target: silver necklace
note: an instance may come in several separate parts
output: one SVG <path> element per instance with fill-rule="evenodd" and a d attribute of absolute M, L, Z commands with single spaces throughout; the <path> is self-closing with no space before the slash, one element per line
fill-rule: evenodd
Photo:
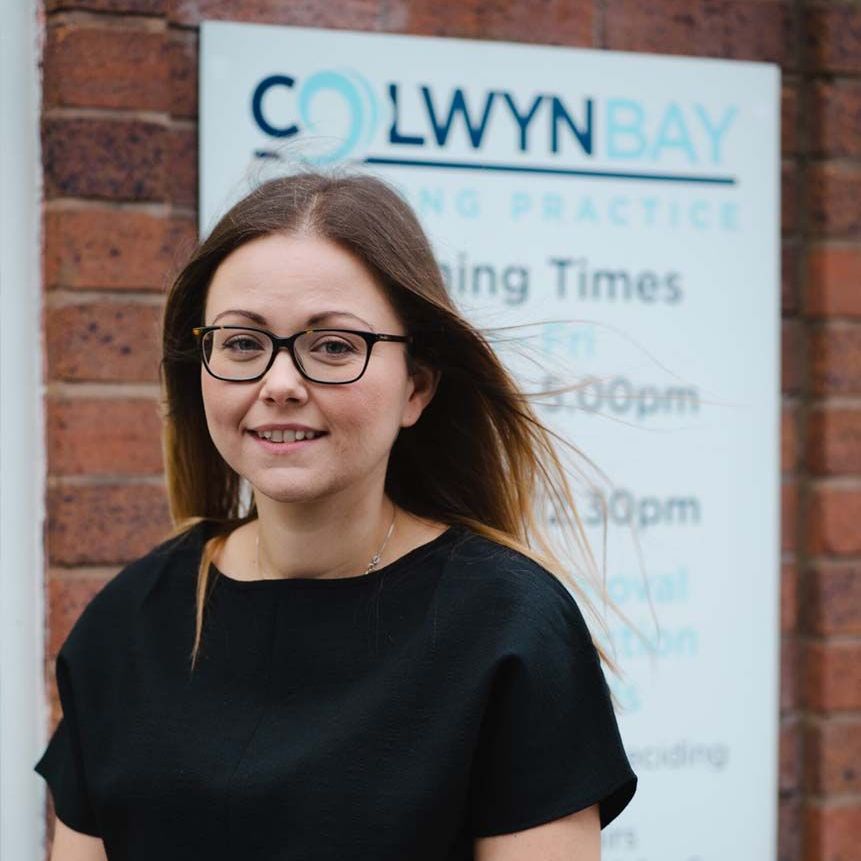
<path fill-rule="evenodd" d="M 373 556 L 364 573 L 366 575 L 375 569 L 381 560 L 381 556 L 390 537 L 393 531 L 395 521 L 396 507 L 393 506 L 393 513 L 391 522 L 384 540 L 378 551 Z M 259 544 L 260 536 L 258 523 L 258 529 L 256 537 L 256 567 L 258 571 L 263 574 L 263 579 L 268 579 L 260 566 L 259 555 Z"/>

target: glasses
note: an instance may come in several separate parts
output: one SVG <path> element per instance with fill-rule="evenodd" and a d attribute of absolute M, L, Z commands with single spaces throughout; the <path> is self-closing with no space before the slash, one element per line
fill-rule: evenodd
<path fill-rule="evenodd" d="M 326 384 L 342 384 L 354 382 L 365 373 L 374 344 L 379 341 L 412 342 L 412 336 L 384 334 L 347 329 L 322 328 L 305 330 L 288 337 L 281 338 L 264 329 L 236 326 L 202 326 L 192 330 L 200 343 L 203 362 L 207 371 L 217 379 L 235 382 L 249 382 L 261 379 L 271 367 L 280 349 L 287 349 L 296 367 L 303 377 L 312 382 Z"/>

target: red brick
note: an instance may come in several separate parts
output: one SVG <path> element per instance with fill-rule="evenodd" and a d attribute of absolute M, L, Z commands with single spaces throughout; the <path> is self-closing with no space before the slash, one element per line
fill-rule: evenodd
<path fill-rule="evenodd" d="M 82 27 L 74 25 L 62 24 L 49 27 L 44 65 L 44 96 L 46 106 L 113 108 L 162 111 L 168 109 L 168 62 L 164 33 L 144 31 L 137 29 Z"/>
<path fill-rule="evenodd" d="M 138 303 L 106 302 L 68 305 L 48 308 L 46 312 L 46 341 L 49 380 L 153 382 L 158 380 L 158 363 L 160 358 L 159 331 L 161 310 L 160 306 Z"/>
<path fill-rule="evenodd" d="M 798 228 L 798 199 L 799 177 L 797 168 L 794 162 L 784 161 L 781 166 L 781 228 L 783 233 L 790 233 Z"/>
<path fill-rule="evenodd" d="M 791 394 L 799 392 L 802 384 L 804 354 L 802 340 L 802 332 L 800 324 L 797 320 L 784 320 L 781 327 L 781 389 L 784 394 Z"/>
<path fill-rule="evenodd" d="M 781 416 L 781 470 L 786 473 L 797 469 L 799 457 L 798 410 L 793 406 L 783 406 Z"/>
<path fill-rule="evenodd" d="M 198 145 L 197 130 L 193 128 L 180 128 L 171 130 L 169 138 L 171 173 L 170 189 L 169 194 L 171 202 L 176 205 L 193 208 L 197 206 L 198 198 Z"/>
<path fill-rule="evenodd" d="M 798 722 L 796 718 L 782 720 L 780 728 L 779 745 L 779 792 L 788 792 L 797 790 L 800 784 L 801 766 L 801 734 Z"/>
<path fill-rule="evenodd" d="M 89 474 L 96 475 L 149 475 L 161 473 L 163 468 L 160 437 L 162 425 L 158 403 L 153 399 L 135 399 L 74 398 L 61 400 L 49 399 L 47 405 L 47 434 L 48 472 L 53 475 Z"/>
<path fill-rule="evenodd" d="M 45 215 L 45 284 L 50 288 L 151 290 L 161 292 L 188 256 L 196 243 L 196 226 L 190 218 L 170 218 L 130 210 L 87 209 L 50 211 Z"/>
<path fill-rule="evenodd" d="M 172 29 L 168 43 L 169 72 L 170 80 L 170 112 L 174 117 L 195 118 L 198 112 L 198 40 L 196 32 Z"/>
<path fill-rule="evenodd" d="M 781 256 L 781 310 L 783 314 L 794 314 L 799 310 L 798 290 L 798 272 L 799 250 L 797 245 L 791 238 L 784 238 L 782 243 Z"/>
<path fill-rule="evenodd" d="M 808 202 L 809 221 L 812 229 L 824 235 L 852 237 L 861 237 L 861 165 L 850 163 L 835 163 L 830 162 L 811 165 L 806 190 Z"/>
<path fill-rule="evenodd" d="M 859 861 L 859 834 L 861 834 L 861 801 L 829 803 L 809 802 L 805 810 L 803 844 L 803 861 Z"/>
<path fill-rule="evenodd" d="M 53 564 L 66 566 L 123 564 L 138 558 L 169 535 L 170 521 L 165 490 L 161 485 L 137 484 L 116 485 L 73 485 L 48 488 L 47 497 L 47 538 L 49 558 Z"/>
<path fill-rule="evenodd" d="M 379 0 L 342 0 L 338 3 L 321 3 L 317 2 L 289 3 L 282 0 L 170 0 L 169 13 L 171 22 L 187 25 L 196 25 L 205 20 L 226 20 L 314 27 L 364 30 L 391 29 L 385 23 Z"/>
<path fill-rule="evenodd" d="M 810 413 L 808 425 L 806 461 L 811 472 L 822 475 L 861 474 L 861 409 L 827 406 L 814 410 Z"/>
<path fill-rule="evenodd" d="M 803 689 L 804 705 L 809 709 L 821 712 L 854 711 L 861 709 L 861 640 L 845 642 L 822 642 L 812 641 L 806 644 L 804 655 L 804 682 Z"/>
<path fill-rule="evenodd" d="M 620 50 L 716 57 L 774 62 L 791 69 L 797 65 L 793 34 L 795 28 L 790 4 L 781 2 L 750 2 L 746 0 L 606 0 L 605 47 Z"/>
<path fill-rule="evenodd" d="M 82 10 L 104 12 L 129 13 L 153 16 L 158 16 L 165 13 L 168 0 L 45 0 L 46 11 L 50 12 L 64 10 Z"/>
<path fill-rule="evenodd" d="M 827 636 L 840 635 L 861 635 L 861 563 L 820 563 L 809 572 L 807 593 L 803 612 L 805 629 L 808 633 Z"/>
<path fill-rule="evenodd" d="M 779 692 L 779 707 L 782 714 L 796 710 L 799 705 L 798 675 L 800 670 L 801 646 L 798 640 L 793 636 L 782 636 L 780 643 L 780 669 Z"/>
<path fill-rule="evenodd" d="M 790 634 L 796 631 L 798 618 L 798 573 L 797 566 L 793 563 L 788 562 L 781 565 L 780 608 L 780 628 L 782 633 Z"/>
<path fill-rule="evenodd" d="M 798 154 L 798 84 L 784 82 L 781 93 L 781 124 L 780 128 L 781 138 L 781 152 L 784 157 Z"/>
<path fill-rule="evenodd" d="M 79 575 L 71 577 L 50 572 L 47 579 L 48 627 L 49 634 L 46 646 L 46 660 L 53 662 L 73 625 L 84 609 L 105 584 L 107 577 L 99 576 Z"/>
<path fill-rule="evenodd" d="M 778 832 L 777 861 L 798 861 L 800 854 L 802 819 L 801 801 L 798 795 L 780 796 L 778 803 Z"/>
<path fill-rule="evenodd" d="M 815 82 L 811 88 L 811 110 L 809 120 L 812 153 L 834 156 L 861 156 L 861 80 L 849 79 Z"/>
<path fill-rule="evenodd" d="M 818 720 L 807 726 L 804 739 L 804 767 L 805 789 L 818 794 L 835 794 L 857 792 L 861 789 L 861 718 L 833 720 Z"/>
<path fill-rule="evenodd" d="M 809 7 L 804 10 L 803 29 L 805 45 L 805 66 L 811 70 L 826 71 L 833 73 L 861 73 L 861 7 L 857 3 L 833 2 Z"/>
<path fill-rule="evenodd" d="M 848 555 L 861 553 L 861 487 L 849 487 L 820 485 L 812 485 L 807 514 L 807 535 L 809 551 L 814 554 Z"/>
<path fill-rule="evenodd" d="M 549 3 L 541 4 L 510 2 L 489 3 L 484 0 L 463 0 L 455 6 L 430 0 L 396 0 L 389 8 L 387 29 L 418 35 L 465 37 L 575 46 L 597 46 L 594 38 L 597 3 L 592 0 L 570 0 L 564 3 Z"/>
<path fill-rule="evenodd" d="M 808 249 L 806 265 L 807 273 L 805 295 L 805 311 L 813 316 L 826 316 L 835 315 L 861 317 L 861 245 L 816 244 Z"/>
<path fill-rule="evenodd" d="M 780 517 L 781 525 L 781 551 L 790 552 L 795 550 L 798 544 L 797 533 L 798 486 L 796 482 L 784 479 L 781 483 L 781 513 Z"/>
<path fill-rule="evenodd" d="M 811 382 L 813 390 L 816 394 L 848 395 L 861 393 L 861 323 L 845 323 L 843 324 L 828 324 L 814 328 L 810 338 L 810 358 Z"/>
<path fill-rule="evenodd" d="M 65 196 L 117 200 L 165 200 L 167 179 L 166 165 L 169 143 L 165 127 L 160 124 L 136 119 L 109 119 L 49 117 L 43 120 L 42 138 L 45 196 L 49 198 Z"/>

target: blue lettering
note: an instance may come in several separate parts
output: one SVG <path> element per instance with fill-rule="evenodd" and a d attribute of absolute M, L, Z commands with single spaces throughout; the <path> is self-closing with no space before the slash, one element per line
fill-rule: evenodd
<path fill-rule="evenodd" d="M 521 215 L 525 214 L 531 210 L 531 200 L 528 194 L 521 192 L 516 192 L 512 194 L 511 203 L 511 215 L 513 220 L 519 219 Z"/>
<path fill-rule="evenodd" d="M 596 224 L 598 223 L 598 214 L 593 201 L 590 197 L 581 199 L 575 216 L 575 220 L 580 221 L 590 221 Z"/>
<path fill-rule="evenodd" d="M 682 150 L 687 156 L 691 163 L 697 163 L 697 156 L 689 136 L 682 112 L 678 105 L 674 103 L 670 103 L 661 122 L 651 154 L 651 158 L 656 161 L 660 158 L 663 149 L 676 148 Z"/>
<path fill-rule="evenodd" d="M 527 129 L 543 99 L 540 95 L 535 98 L 527 114 L 522 116 L 509 93 L 505 92 L 502 94 L 514 118 L 518 125 L 520 132 L 519 149 L 523 152 L 527 151 Z"/>
<path fill-rule="evenodd" d="M 543 199 L 542 215 L 544 220 L 555 220 L 562 221 L 563 202 L 561 196 L 554 194 L 546 194 Z"/>
<path fill-rule="evenodd" d="M 654 226 L 656 221 L 656 211 L 658 207 L 658 200 L 655 198 L 645 198 L 642 202 L 643 206 L 646 226 Z"/>
<path fill-rule="evenodd" d="M 465 218 L 477 218 L 480 214 L 480 202 L 475 189 L 460 189 L 455 199 L 455 208 L 458 213 Z"/>
<path fill-rule="evenodd" d="M 292 88 L 295 82 L 293 78 L 285 75 L 272 75 L 263 79 L 255 89 L 252 99 L 252 112 L 255 122 L 262 131 L 270 136 L 279 138 L 295 135 L 299 130 L 295 124 L 282 127 L 275 126 L 268 122 L 263 115 L 262 102 L 267 92 L 274 86 L 281 86 Z"/>
<path fill-rule="evenodd" d="M 389 143 L 424 146 L 425 140 L 424 136 L 416 135 L 404 135 L 399 132 L 398 127 L 399 114 L 398 95 L 398 85 L 391 82 L 388 86 L 388 93 L 392 106 L 392 121 L 389 133 Z"/>
<path fill-rule="evenodd" d="M 626 99 L 609 99 L 607 103 L 607 154 L 610 158 L 621 159 L 635 159 L 642 156 L 646 148 L 646 139 L 643 131 L 644 113 L 642 105 L 632 100 Z"/>
<path fill-rule="evenodd" d="M 423 186 L 420 191 L 418 206 L 419 211 L 423 215 L 432 210 L 441 215 L 444 213 L 444 200 L 442 188 L 437 188 L 432 190 Z"/>
<path fill-rule="evenodd" d="M 581 130 L 575 123 L 558 97 L 553 96 L 551 100 L 552 107 L 551 150 L 555 154 L 559 151 L 559 120 L 564 120 L 566 124 L 575 135 L 583 152 L 588 155 L 592 155 L 592 132 L 593 104 L 592 99 L 585 99 L 586 117 L 586 128 Z"/>
<path fill-rule="evenodd" d="M 440 124 L 433 103 L 429 87 L 423 85 L 421 89 L 433 129 L 436 141 L 439 146 L 445 146 L 448 139 L 454 118 L 459 114 L 463 117 L 473 148 L 477 149 L 481 146 L 493 101 L 496 94 L 492 92 L 487 94 L 480 124 L 475 127 L 469 114 L 462 89 L 456 87 L 444 124 Z"/>
<path fill-rule="evenodd" d="M 738 112 L 737 108 L 734 106 L 728 109 L 717 125 L 713 124 L 704 107 L 699 104 L 695 104 L 695 110 L 702 122 L 711 143 L 711 155 L 713 163 L 718 164 L 722 161 L 722 156 L 720 152 L 721 140 Z"/>
<path fill-rule="evenodd" d="M 726 230 L 734 231 L 738 229 L 738 209 L 736 204 L 732 202 L 725 202 L 721 209 L 721 221 L 722 227 Z"/>
<path fill-rule="evenodd" d="M 628 226 L 629 222 L 627 218 L 626 209 L 629 203 L 629 199 L 622 197 L 615 197 L 610 200 L 609 207 L 609 213 L 611 224 L 622 226 Z"/>
<path fill-rule="evenodd" d="M 692 203 L 690 210 L 690 221 L 694 228 L 701 229 L 707 229 L 709 225 L 707 218 L 707 214 L 708 205 L 706 201 L 698 200 Z"/>

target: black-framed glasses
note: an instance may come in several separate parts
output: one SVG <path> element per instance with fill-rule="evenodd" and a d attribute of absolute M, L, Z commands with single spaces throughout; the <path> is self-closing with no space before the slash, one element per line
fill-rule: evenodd
<path fill-rule="evenodd" d="M 250 382 L 259 380 L 267 373 L 280 349 L 287 349 L 297 369 L 304 378 L 312 382 L 326 384 L 342 384 L 354 382 L 365 373 L 374 344 L 379 341 L 412 342 L 412 336 L 385 334 L 350 329 L 322 328 L 304 330 L 287 337 L 278 337 L 268 330 L 244 326 L 196 326 L 192 331 L 199 340 L 203 362 L 207 371 L 217 379 L 234 382 Z"/>

